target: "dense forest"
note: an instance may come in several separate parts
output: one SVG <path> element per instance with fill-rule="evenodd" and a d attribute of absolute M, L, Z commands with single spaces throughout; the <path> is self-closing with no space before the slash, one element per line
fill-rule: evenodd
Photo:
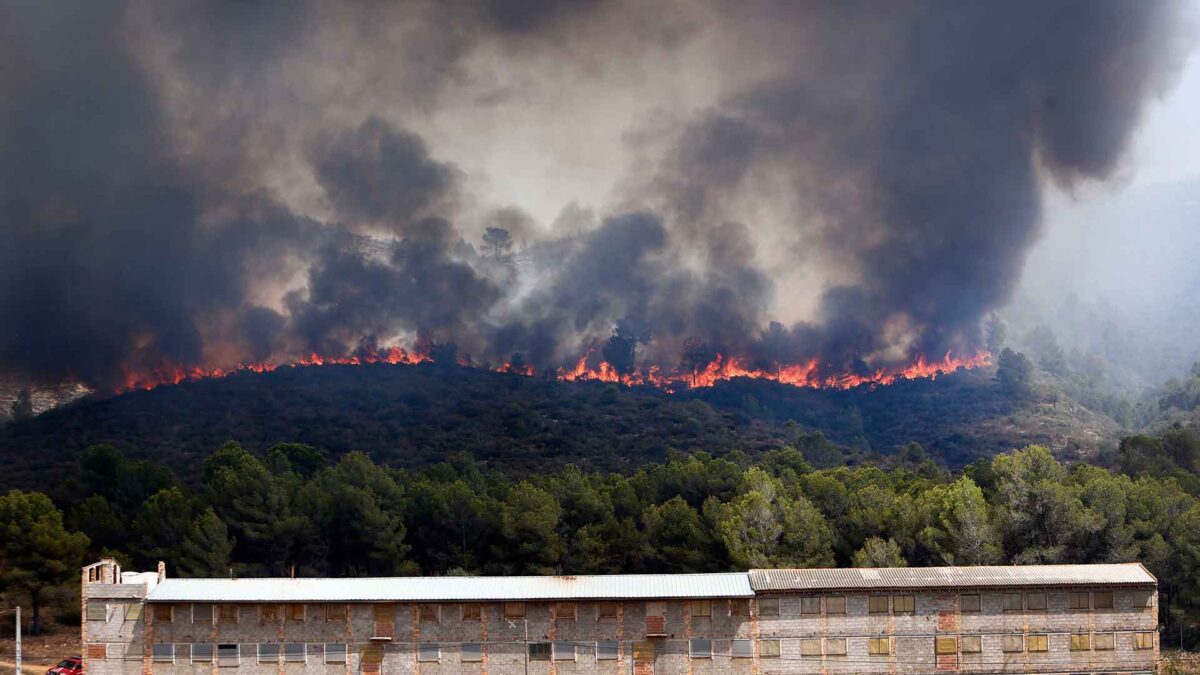
<path fill-rule="evenodd" d="M 765 451 L 753 460 L 745 453 L 673 455 L 629 473 L 584 472 L 573 466 L 522 479 L 484 468 L 465 453 L 416 471 L 383 467 L 357 451 L 331 462 L 324 453 L 308 445 L 280 444 L 261 457 L 229 442 L 204 460 L 200 485 L 184 485 L 166 465 L 127 458 L 111 445 L 94 446 L 82 454 L 73 474 L 49 486 L 50 495 L 15 490 L 0 498 L 1 580 L 7 593 L 69 602 L 79 563 L 102 554 L 116 555 L 128 569 L 148 569 L 165 559 L 173 575 L 298 575 L 521 574 L 715 571 L 774 566 L 855 566 L 1141 561 L 1161 580 L 1164 614 L 1174 636 L 1191 643 L 1200 611 L 1200 439 L 1182 429 L 1160 435 L 1125 438 L 1110 467 L 1060 463 L 1044 447 L 1032 446 L 975 462 L 955 474 L 938 467 L 916 444 L 904 449 L 891 469 L 865 465 L 815 469 L 794 447 Z"/>

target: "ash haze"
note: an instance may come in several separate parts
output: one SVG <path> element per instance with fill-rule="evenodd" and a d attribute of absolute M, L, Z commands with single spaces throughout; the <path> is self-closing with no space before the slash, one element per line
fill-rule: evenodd
<path fill-rule="evenodd" d="M 309 0 L 279 4 L 119 1 L 71 4 L 13 1 L 0 6 L 0 372 L 11 381 L 119 390 L 133 374 L 166 368 L 290 362 L 309 354 L 346 355 L 369 344 L 455 350 L 477 363 L 500 364 L 517 355 L 539 370 L 569 366 L 621 330 L 639 340 L 636 365 L 677 369 L 686 342 L 703 354 L 736 354 L 765 369 L 815 359 L 829 372 L 861 372 L 949 352 L 968 357 L 983 349 L 981 321 L 1017 298 L 1031 258 L 1063 249 L 1082 213 L 1169 160 L 1141 152 L 1143 122 L 1187 126 L 1190 116 L 1153 116 L 1184 76 L 1195 37 L 1196 4 L 1179 1 L 942 2 L 620 2 L 615 0 L 352 3 Z M 483 247 L 487 228 L 505 228 L 515 244 L 507 256 Z M 1161 142 L 1196 130 L 1155 130 Z"/>

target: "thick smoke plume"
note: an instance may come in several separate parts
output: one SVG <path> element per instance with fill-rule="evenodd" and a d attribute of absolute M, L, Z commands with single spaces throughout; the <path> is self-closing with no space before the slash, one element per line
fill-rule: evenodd
<path fill-rule="evenodd" d="M 1167 89 L 1192 38 L 1182 3 L 1161 1 L 729 3 L 701 0 L 664 6 L 601 1 L 234 4 L 116 1 L 79 4 L 15 2 L 0 12 L 0 185 L 0 375 L 34 383 L 74 381 L 114 391 L 151 372 L 297 361 L 311 355 L 342 356 L 393 345 L 493 366 L 512 361 L 550 372 L 587 356 L 626 371 L 640 367 L 691 373 L 730 355 L 766 372 L 805 362 L 830 373 L 863 373 L 928 357 L 977 354 L 981 318 L 1010 298 L 1039 229 L 1042 185 L 1108 178 L 1114 173 L 1147 102 Z M 543 197 L 506 187 L 544 152 L 563 167 L 546 180 L 568 180 L 573 167 L 605 167 L 612 189 L 585 190 L 554 219 L 535 219 Z M 508 123 L 546 130 L 545 145 L 511 147 Z M 573 115 L 591 115 L 612 130 L 574 123 Z"/>

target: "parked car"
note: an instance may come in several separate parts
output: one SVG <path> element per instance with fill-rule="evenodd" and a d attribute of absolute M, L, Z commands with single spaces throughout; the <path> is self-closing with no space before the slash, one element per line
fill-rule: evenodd
<path fill-rule="evenodd" d="M 83 669 L 82 657 L 77 656 L 64 659 L 55 666 L 51 668 L 47 671 L 47 675 L 82 675 Z"/>

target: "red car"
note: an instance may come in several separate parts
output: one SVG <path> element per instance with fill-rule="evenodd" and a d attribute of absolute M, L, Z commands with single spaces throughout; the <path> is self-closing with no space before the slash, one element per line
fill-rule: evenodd
<path fill-rule="evenodd" d="M 62 661 L 47 671 L 47 675 L 82 675 L 83 669 L 82 657 L 70 657 Z"/>

